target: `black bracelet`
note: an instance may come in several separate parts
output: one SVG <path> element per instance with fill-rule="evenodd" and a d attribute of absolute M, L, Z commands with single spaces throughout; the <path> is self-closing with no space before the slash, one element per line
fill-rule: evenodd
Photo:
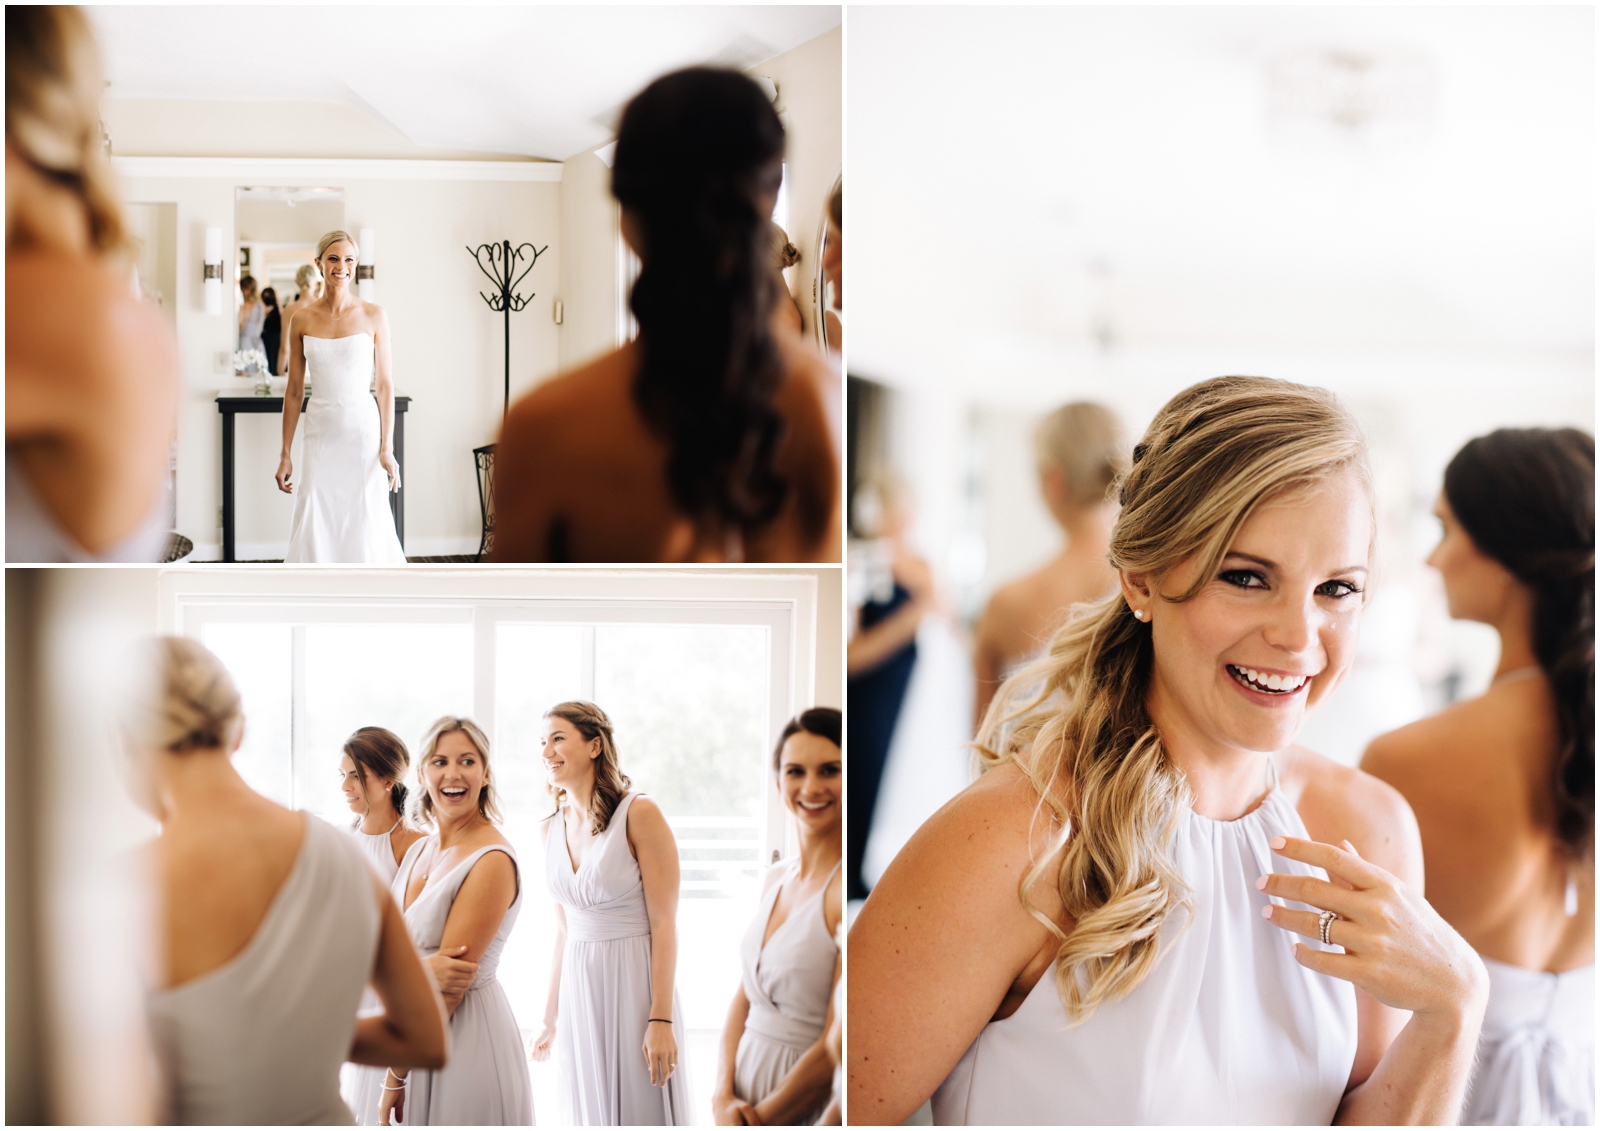
<path fill-rule="evenodd" d="M 649 1018 L 647 1023 L 659 1022 L 671 1025 L 672 1023 L 671 1019 Z"/>

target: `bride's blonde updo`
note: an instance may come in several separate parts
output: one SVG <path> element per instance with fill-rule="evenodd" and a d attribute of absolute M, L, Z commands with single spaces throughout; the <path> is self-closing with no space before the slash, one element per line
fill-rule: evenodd
<path fill-rule="evenodd" d="M 316 253 L 316 258 L 319 262 L 329 247 L 338 242 L 348 242 L 357 249 L 357 259 L 360 255 L 359 246 L 353 236 L 342 230 L 335 230 L 327 233 L 319 240 Z"/>
<path fill-rule="evenodd" d="M 1055 984 L 1070 1017 L 1084 1021 L 1100 1003 L 1131 993 L 1158 960 L 1159 933 L 1168 915 L 1189 896 L 1170 854 L 1179 816 L 1193 801 L 1188 785 L 1168 759 L 1146 707 L 1154 657 L 1149 624 L 1136 619 L 1120 594 L 1075 608 L 1042 657 L 1005 681 L 983 720 L 975 745 L 982 770 L 1013 763 L 1030 779 L 1059 831 L 1052 844 L 1066 843 L 1056 887 L 1075 928 L 1066 936 L 1026 895 L 1045 863 L 1037 856 L 1019 888 L 1024 906 L 1060 938 Z M 1121 508 L 1110 542 L 1110 565 L 1159 580 L 1191 558 L 1200 566 L 1186 592 L 1159 595 L 1170 602 L 1190 601 L 1213 576 L 1241 528 L 1262 502 L 1345 471 L 1355 472 L 1373 499 L 1362 434 L 1353 418 L 1328 391 L 1260 377 L 1221 377 L 1192 386 L 1165 404 L 1133 451 L 1131 464 L 1115 489 Z"/>
<path fill-rule="evenodd" d="M 185 637 L 163 636 L 151 642 L 147 649 L 154 677 L 128 714 L 127 724 L 132 737 L 147 747 L 177 753 L 215 749 L 230 753 L 243 725 L 241 697 L 223 662 L 201 644 Z"/>

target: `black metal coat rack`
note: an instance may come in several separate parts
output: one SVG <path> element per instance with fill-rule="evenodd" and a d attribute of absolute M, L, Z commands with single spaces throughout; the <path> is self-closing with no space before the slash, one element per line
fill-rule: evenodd
<path fill-rule="evenodd" d="M 510 314 L 524 309 L 534 294 L 516 295 L 516 288 L 531 270 L 537 259 L 549 247 L 536 248 L 530 243 L 524 243 L 514 248 L 507 239 L 496 243 L 486 243 L 475 249 L 467 248 L 477 264 L 494 286 L 494 294 L 479 293 L 493 311 L 505 313 L 505 371 L 503 412 L 509 409 L 510 343 Z M 517 265 L 525 260 L 526 264 L 518 274 Z"/>

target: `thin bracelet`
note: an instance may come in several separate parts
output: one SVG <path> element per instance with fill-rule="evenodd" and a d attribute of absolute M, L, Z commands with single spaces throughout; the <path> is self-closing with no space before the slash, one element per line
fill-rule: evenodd
<path fill-rule="evenodd" d="M 657 1022 L 671 1025 L 672 1021 L 669 1019 L 653 1018 L 649 1018 L 646 1024 Z"/>

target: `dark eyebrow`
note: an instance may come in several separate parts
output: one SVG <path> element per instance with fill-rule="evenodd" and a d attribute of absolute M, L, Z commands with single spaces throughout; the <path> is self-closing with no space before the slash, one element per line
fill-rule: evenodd
<path fill-rule="evenodd" d="M 1237 551 L 1229 551 L 1223 558 L 1241 558 L 1261 566 L 1269 570 L 1275 570 L 1279 568 L 1276 563 L 1261 557 Z M 1367 566 L 1361 565 L 1351 565 L 1332 571 L 1332 575 L 1344 574 L 1357 572 L 1366 574 L 1370 572 Z"/>

